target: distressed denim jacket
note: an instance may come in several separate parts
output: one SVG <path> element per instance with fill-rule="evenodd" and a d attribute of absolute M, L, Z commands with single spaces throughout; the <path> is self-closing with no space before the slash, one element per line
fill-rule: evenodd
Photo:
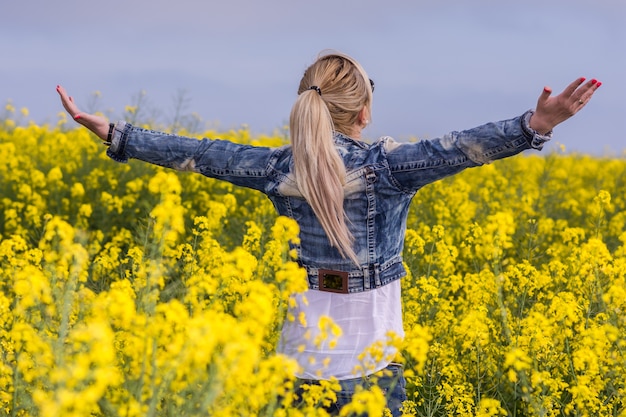
<path fill-rule="evenodd" d="M 130 157 L 181 171 L 191 171 L 261 191 L 269 197 L 279 214 L 295 219 L 300 227 L 300 245 L 296 246 L 299 262 L 307 270 L 310 289 L 320 289 L 320 270 L 341 271 L 343 279 L 347 274 L 347 292 L 353 293 L 377 288 L 400 278 L 406 274 L 402 262 L 402 256 L 408 210 L 412 198 L 421 187 L 465 169 L 517 154 L 524 150 L 532 148 L 540 150 L 552 134 L 541 135 L 531 129 L 528 123 L 533 111 L 528 111 L 521 116 L 459 132 L 452 132 L 440 138 L 412 143 L 399 143 L 386 136 L 371 144 L 354 140 L 340 133 L 334 135 L 336 148 L 344 160 L 347 173 L 344 205 L 350 231 L 354 237 L 354 248 L 359 260 L 359 265 L 341 257 L 336 248 L 332 247 L 311 208 L 303 198 L 297 186 L 293 172 L 293 158 L 290 146 L 274 148 L 243 145 L 221 140 L 187 138 L 134 127 L 122 121 L 115 125 L 107 155 L 119 162 L 126 162 Z"/>

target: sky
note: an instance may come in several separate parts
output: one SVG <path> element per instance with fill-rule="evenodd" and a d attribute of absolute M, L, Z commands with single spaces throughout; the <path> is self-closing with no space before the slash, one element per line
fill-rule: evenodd
<path fill-rule="evenodd" d="M 84 110 L 101 110 L 114 119 L 121 117 L 127 105 L 137 104 L 166 121 L 173 120 L 178 104 L 186 114 L 196 113 L 208 127 L 224 130 L 246 126 L 254 133 L 270 133 L 286 125 L 300 79 L 306 67 L 325 49 L 339 50 L 356 58 L 376 83 L 371 123 L 363 135 L 370 140 L 386 134 L 400 140 L 436 138 L 450 131 L 468 129 L 487 122 L 515 117 L 534 107 L 545 84 L 557 93 L 577 77 L 596 78 L 603 83 L 589 104 L 573 118 L 556 127 L 553 139 L 544 149 L 614 156 L 626 154 L 626 0 L 430 0 L 356 0 L 262 0 L 110 0 L 98 2 L 71 0 L 0 0 L 0 103 L 30 110 L 28 118 L 38 123 L 56 123 L 61 107 L 54 88 L 61 83 Z"/>

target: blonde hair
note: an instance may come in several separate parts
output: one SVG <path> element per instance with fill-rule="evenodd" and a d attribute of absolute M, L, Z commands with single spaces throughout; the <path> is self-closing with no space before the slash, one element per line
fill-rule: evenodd
<path fill-rule="evenodd" d="M 306 70 L 300 82 L 297 99 L 292 109 L 290 117 L 290 133 L 293 152 L 295 176 L 299 190 L 310 205 L 323 228 L 332 246 L 337 248 L 342 257 L 349 258 L 358 266 L 359 262 L 353 247 L 353 237 L 348 228 L 343 206 L 346 175 L 345 165 L 335 146 L 333 137 L 335 131 L 350 135 L 358 121 L 359 113 L 365 106 L 371 112 L 372 90 L 368 76 L 360 65 L 350 57 L 340 53 L 333 52 L 320 55 L 316 61 Z"/>

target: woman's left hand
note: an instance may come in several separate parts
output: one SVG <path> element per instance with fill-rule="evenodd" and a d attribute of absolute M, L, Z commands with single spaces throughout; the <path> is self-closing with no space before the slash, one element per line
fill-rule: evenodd
<path fill-rule="evenodd" d="M 107 139 L 109 128 L 109 123 L 107 119 L 101 116 L 81 112 L 74 102 L 72 97 L 68 95 L 64 88 L 61 86 L 57 86 L 57 91 L 60 96 L 63 106 L 70 116 L 78 123 L 84 126 L 97 135 L 100 139 L 105 140 Z"/>
<path fill-rule="evenodd" d="M 549 87 L 545 87 L 538 100 L 535 112 L 531 118 L 529 123 L 530 127 L 541 134 L 545 134 L 551 131 L 557 125 L 570 118 L 583 108 L 589 101 L 594 93 L 602 83 L 594 79 L 584 83 L 586 78 L 582 77 L 569 84 L 559 95 L 552 97 L 552 89 Z"/>

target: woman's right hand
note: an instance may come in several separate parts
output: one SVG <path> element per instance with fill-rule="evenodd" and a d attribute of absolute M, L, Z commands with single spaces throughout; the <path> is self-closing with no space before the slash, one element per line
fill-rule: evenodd
<path fill-rule="evenodd" d="M 63 106 L 70 116 L 78 123 L 82 125 L 91 131 L 103 140 L 107 140 L 109 129 L 109 123 L 107 119 L 101 116 L 81 112 L 74 102 L 72 97 L 68 95 L 64 88 L 61 85 L 57 86 L 57 91 L 61 99 Z"/>

